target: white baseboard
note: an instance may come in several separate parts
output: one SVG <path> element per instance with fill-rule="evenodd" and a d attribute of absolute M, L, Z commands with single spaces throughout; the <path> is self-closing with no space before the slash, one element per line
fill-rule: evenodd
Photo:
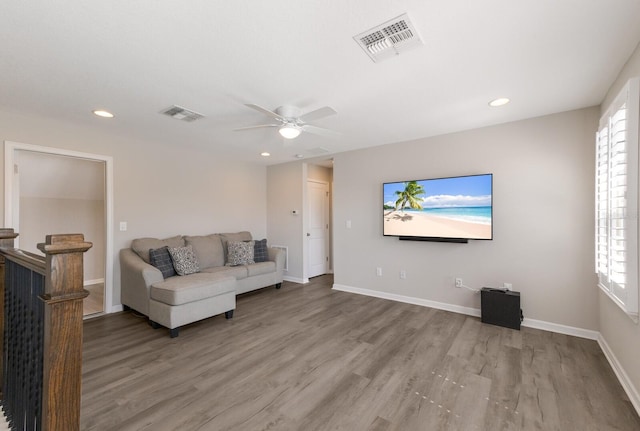
<path fill-rule="evenodd" d="M 459 306 L 450 304 L 427 300 L 419 298 L 411 297 L 373 290 L 360 288 L 337 284 L 334 284 L 332 289 L 347 292 L 385 299 L 422 306 L 434 308 L 473 316 L 480 317 L 480 310 L 473 308 Z"/>
<path fill-rule="evenodd" d="M 522 325 L 523 326 L 536 329 L 544 330 L 552 332 L 584 338 L 592 340 L 597 340 L 601 334 L 597 331 L 574 327 L 528 318 L 524 318 Z"/>
<path fill-rule="evenodd" d="M 334 284 L 333 289 L 341 291 L 369 296 L 401 302 L 444 310 L 476 317 L 481 317 L 481 310 L 479 309 L 432 301 L 419 298 L 411 297 L 373 290 L 354 287 L 344 285 Z M 595 340 L 598 340 L 599 332 L 548 322 L 532 319 L 525 318 L 522 323 L 522 326 L 538 329 Z"/>
<path fill-rule="evenodd" d="M 111 313 L 120 312 L 124 310 L 124 308 L 122 304 L 118 305 L 116 305 L 112 306 L 108 313 Z"/>
<path fill-rule="evenodd" d="M 300 284 L 304 284 L 309 283 L 309 279 L 307 278 L 300 278 L 287 276 L 283 276 L 283 280 Z"/>
<path fill-rule="evenodd" d="M 104 283 L 105 282 L 104 278 L 100 278 L 102 279 L 89 280 L 85 280 L 83 283 L 83 286 L 87 286 Z"/>
<path fill-rule="evenodd" d="M 629 377 L 605 340 L 600 333 L 597 341 L 600 347 L 629 398 L 637 413 L 640 415 L 640 394 L 631 381 Z"/>

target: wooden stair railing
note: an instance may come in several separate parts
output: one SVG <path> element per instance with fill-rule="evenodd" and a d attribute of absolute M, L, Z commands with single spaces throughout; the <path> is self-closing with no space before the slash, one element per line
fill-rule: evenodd
<path fill-rule="evenodd" d="M 17 235 L 12 229 L 0 229 L 0 329 L 1 403 L 11 430 L 79 431 L 80 421 L 83 300 L 89 293 L 83 289 L 83 254 L 93 245 L 89 242 L 85 242 L 82 234 L 47 235 L 44 243 L 38 244 L 38 249 L 44 253 L 44 257 L 16 249 L 13 242 Z"/>

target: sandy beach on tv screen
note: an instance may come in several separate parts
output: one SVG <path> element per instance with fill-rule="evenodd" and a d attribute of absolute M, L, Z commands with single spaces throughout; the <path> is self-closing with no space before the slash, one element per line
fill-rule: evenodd
<path fill-rule="evenodd" d="M 491 238 L 491 226 L 487 224 L 475 223 L 449 219 L 432 215 L 416 212 L 405 212 L 384 210 L 384 231 L 386 235 L 409 236 L 440 237 L 444 237 L 478 239 L 486 239 Z"/>

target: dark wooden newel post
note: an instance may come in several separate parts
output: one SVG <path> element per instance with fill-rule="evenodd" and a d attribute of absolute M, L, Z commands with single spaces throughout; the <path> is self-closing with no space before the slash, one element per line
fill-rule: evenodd
<path fill-rule="evenodd" d="M 46 235 L 46 243 L 39 243 L 38 248 L 46 255 L 46 267 L 45 292 L 42 298 L 45 304 L 44 325 L 44 343 L 42 425 L 43 431 L 79 431 L 81 392 L 81 371 L 83 320 L 83 300 L 89 293 L 83 289 L 83 253 L 92 247 L 92 243 L 85 242 L 83 234 L 70 234 L 68 235 Z"/>

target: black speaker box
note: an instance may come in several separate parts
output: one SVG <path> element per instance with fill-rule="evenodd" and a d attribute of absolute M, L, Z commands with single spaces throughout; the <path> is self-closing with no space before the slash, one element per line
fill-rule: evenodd
<path fill-rule="evenodd" d="M 522 312 L 520 306 L 520 294 L 519 292 L 488 288 L 485 287 L 481 289 L 481 322 L 496 325 L 519 330 L 522 319 Z"/>

